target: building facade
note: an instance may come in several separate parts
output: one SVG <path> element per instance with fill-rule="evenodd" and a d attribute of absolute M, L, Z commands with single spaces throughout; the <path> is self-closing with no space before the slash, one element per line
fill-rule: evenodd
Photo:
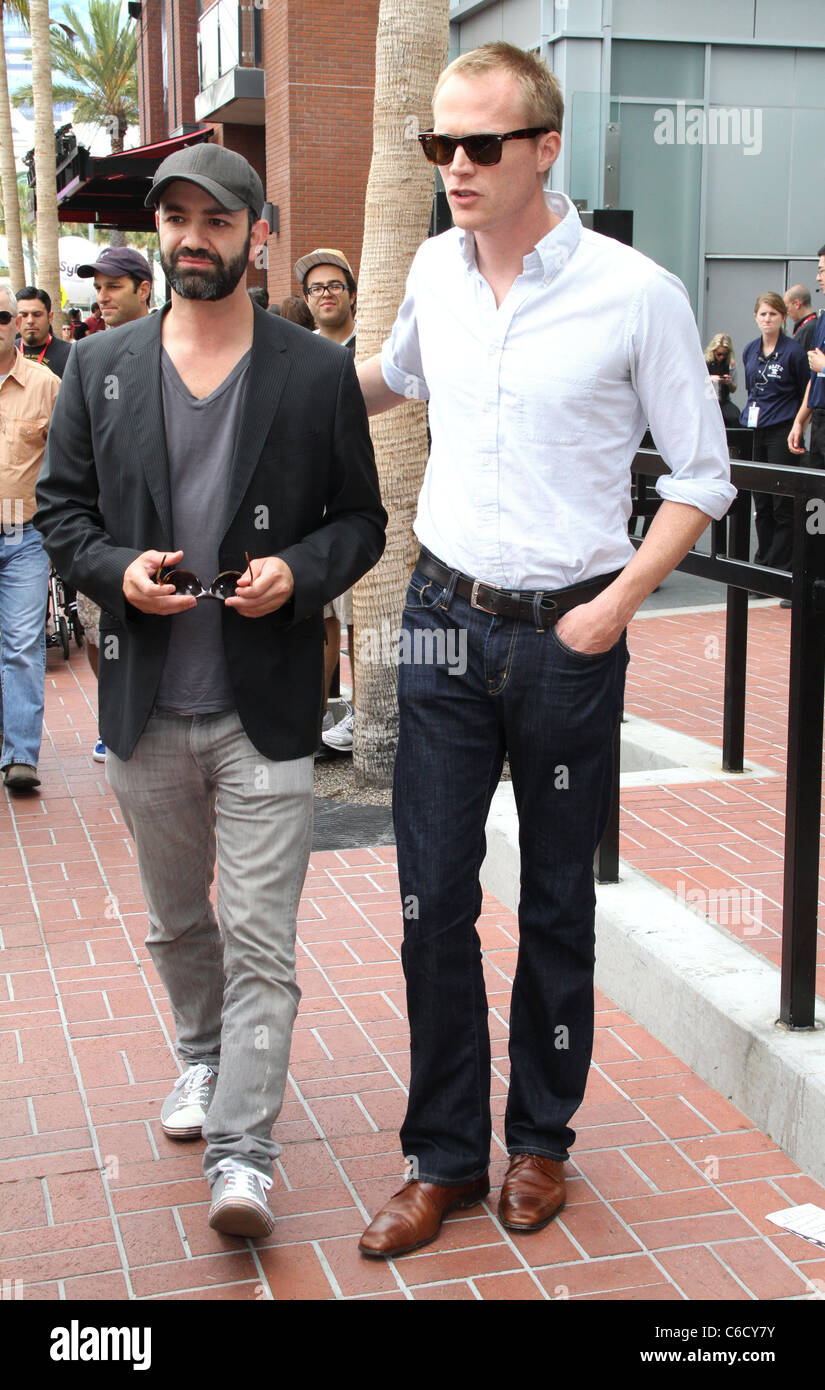
<path fill-rule="evenodd" d="M 214 129 L 212 138 L 244 154 L 261 175 L 273 212 L 274 231 L 267 244 L 266 281 L 272 300 L 297 291 L 292 269 L 298 257 L 318 245 L 341 248 L 357 272 L 361 250 L 364 202 L 370 162 L 377 0 L 245 0 L 240 5 L 229 0 L 132 0 L 130 7 L 140 27 L 139 74 L 142 142 L 148 145 L 208 124 Z"/>

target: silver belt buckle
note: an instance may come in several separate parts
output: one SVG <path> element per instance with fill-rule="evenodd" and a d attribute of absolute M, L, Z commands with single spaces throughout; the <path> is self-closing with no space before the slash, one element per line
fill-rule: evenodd
<path fill-rule="evenodd" d="M 474 580 L 472 586 L 470 600 L 471 606 L 480 611 L 483 611 L 495 616 L 495 610 L 486 607 L 478 602 L 478 589 L 482 586 L 488 589 L 493 587 L 480 580 Z"/>

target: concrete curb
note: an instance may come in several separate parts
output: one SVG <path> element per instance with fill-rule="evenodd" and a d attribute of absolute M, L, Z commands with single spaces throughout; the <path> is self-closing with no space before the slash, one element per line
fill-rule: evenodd
<path fill-rule="evenodd" d="M 825 1031 L 789 1032 L 779 1025 L 779 969 L 622 861 L 619 884 L 597 886 L 596 985 L 766 1133 L 802 1168 L 821 1183 L 825 1181 Z M 487 855 L 482 870 L 482 884 L 512 910 L 518 912 L 519 858 L 516 812 L 510 784 L 502 783 L 495 793 L 487 826 Z"/>

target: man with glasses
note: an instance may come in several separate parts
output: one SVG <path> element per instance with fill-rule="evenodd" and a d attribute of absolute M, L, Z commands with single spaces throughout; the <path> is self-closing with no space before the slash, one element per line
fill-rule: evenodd
<path fill-rule="evenodd" d="M 358 369 L 369 411 L 376 414 L 416 395 L 428 400 L 432 446 L 414 527 L 422 548 L 405 600 L 406 649 L 445 657 L 399 665 L 399 738 L 394 794 L 411 1050 L 410 1099 L 400 1138 L 411 1178 L 375 1218 L 359 1243 L 366 1256 L 395 1256 L 433 1240 L 447 1211 L 483 1201 L 490 1189 L 490 1042 L 477 920 L 486 817 L 506 753 L 509 757 L 521 847 L 520 943 L 510 1011 L 510 1082 L 502 1139 L 510 1158 L 498 1206 L 501 1223 L 515 1232 L 537 1232 L 563 1208 L 572 1119 L 584 1096 L 593 1037 L 594 853 L 605 826 L 611 787 L 613 737 L 621 710 L 626 660 L 625 629 L 635 610 L 732 499 L 725 435 L 686 293 L 676 278 L 627 246 L 584 229 L 568 197 L 543 191 L 545 176 L 559 155 L 563 105 L 557 81 L 537 57 L 498 42 L 460 56 L 436 84 L 433 131 L 419 136 L 426 156 L 441 166 L 455 227 L 421 246 L 410 270 L 405 299 L 383 352 Z M 630 465 L 648 422 L 671 471 L 657 482 L 662 504 L 638 553 L 629 542 Z M 466 635 L 466 670 L 460 675 L 446 662 L 450 636 Z"/>
<path fill-rule="evenodd" d="M 375 564 L 383 549 L 385 524 L 366 416 L 351 356 L 251 303 L 245 275 L 269 236 L 261 180 L 240 153 L 203 143 L 172 154 L 157 168 L 146 204 L 155 208 L 161 263 L 172 293 L 168 309 L 76 346 L 38 490 L 37 523 L 60 570 L 101 605 L 100 732 L 107 747 L 106 774 L 135 843 L 150 925 L 147 946 L 172 1004 L 183 1073 L 161 1108 L 161 1126 L 170 1139 L 206 1138 L 204 1171 L 212 1189 L 210 1226 L 239 1236 L 269 1235 L 275 1225 L 266 1198 L 279 1149 L 271 1130 L 281 1106 L 299 990 L 295 978 L 296 914 L 312 841 L 313 763 L 321 716 L 323 604 Z M 218 850 L 218 916 L 209 901 Z"/>
<path fill-rule="evenodd" d="M 326 606 L 324 614 L 326 629 L 324 687 L 325 705 L 322 727 L 322 745 L 318 752 L 326 757 L 351 754 L 354 736 L 355 701 L 354 632 L 352 613 L 352 593 L 351 589 Z M 341 251 L 329 248 L 318 248 L 297 261 L 294 272 L 316 324 L 316 333 L 350 349 L 354 358 L 356 349 L 356 282 L 350 264 Z M 339 661 L 341 632 L 346 625 L 353 683 L 352 702 L 347 704 L 343 717 L 336 723 L 327 705 L 332 678 Z"/>
<path fill-rule="evenodd" d="M 354 357 L 356 332 L 355 319 L 357 286 L 350 264 L 342 252 L 328 248 L 318 248 L 297 261 L 294 270 L 296 279 L 301 283 L 303 295 L 312 313 L 318 334 L 351 349 Z"/>
<path fill-rule="evenodd" d="M 40 785 L 37 768 L 42 735 L 46 654 L 45 629 L 48 596 L 49 562 L 39 534 L 31 522 L 35 509 L 35 484 L 44 456 L 48 427 L 61 381 L 49 368 L 32 361 L 15 349 L 15 327 L 20 324 L 16 301 L 9 287 L 0 287 L 0 681 L 2 688 L 2 754 L 0 760 L 4 784 L 14 793 L 30 793 Z"/>
<path fill-rule="evenodd" d="M 810 291 L 803 285 L 797 284 L 785 291 L 783 297 L 787 310 L 787 317 L 793 325 L 792 334 L 793 338 L 804 351 L 809 351 L 812 345 L 813 335 L 816 324 L 817 315 L 812 306 Z"/>

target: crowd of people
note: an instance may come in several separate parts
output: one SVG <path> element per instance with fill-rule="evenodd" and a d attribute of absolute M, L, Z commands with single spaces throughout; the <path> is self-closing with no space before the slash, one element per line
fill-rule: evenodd
<path fill-rule="evenodd" d="M 594 858 L 608 813 L 614 733 L 622 705 L 629 619 L 733 498 L 723 417 L 706 385 L 710 369 L 729 398 L 736 384 L 730 339 L 715 338 L 706 364 L 686 291 L 677 278 L 631 248 L 584 228 L 572 200 L 544 187 L 560 149 L 564 101 L 557 80 L 537 56 L 498 42 L 459 56 L 438 79 L 433 130 L 419 135 L 423 156 L 442 170 L 455 227 L 419 247 L 391 334 L 379 354 L 354 366 L 356 278 L 341 251 L 316 247 L 294 266 L 302 296 L 282 299 L 275 314 L 249 296 L 245 277 L 269 235 L 261 180 L 242 155 L 209 142 L 175 152 L 158 166 L 149 191 L 171 303 L 157 315 L 146 312 L 152 271 L 127 248 L 110 248 L 89 268 L 103 324 L 72 345 L 53 339 L 43 292 L 2 290 L 0 381 L 3 499 L 20 499 L 19 531 L 4 534 L 0 574 L 5 782 L 13 792 L 35 787 L 42 712 L 46 559 L 97 608 L 98 732 L 108 780 L 134 841 L 149 924 L 147 946 L 172 1006 L 181 1071 L 160 1110 L 163 1131 L 175 1140 L 203 1139 L 211 1227 L 238 1235 L 267 1236 L 275 1223 L 267 1200 L 299 991 L 295 975 L 296 912 L 311 849 L 313 762 L 320 740 L 345 748 L 355 710 L 336 726 L 324 714 L 342 627 L 351 628 L 350 587 L 381 558 L 386 530 L 367 418 L 416 398 L 428 401 L 431 448 L 414 527 L 421 548 L 402 607 L 406 649 L 428 657 L 401 662 L 394 816 L 405 930 L 403 953 L 413 1066 L 401 1142 L 409 1177 L 363 1232 L 364 1256 L 391 1257 L 435 1240 L 446 1212 L 483 1201 L 490 1190 L 490 1048 L 478 921 L 485 821 L 506 755 L 520 822 L 519 954 L 510 1010 L 510 1081 L 504 1127 L 510 1161 L 498 1202 L 499 1220 L 516 1233 L 540 1231 L 564 1206 L 573 1117 L 584 1095 L 593 1037 Z M 783 335 L 775 296 L 761 295 L 755 313 L 761 336 L 744 351 L 748 423 L 767 452 L 794 438 L 820 404 L 820 378 L 807 389 L 801 348 Z M 648 426 L 670 470 L 656 481 L 661 504 L 637 550 L 628 537 L 631 461 Z M 460 631 L 468 657 L 460 674 L 445 658 Z M 209 895 L 218 862 L 217 911 Z"/>

